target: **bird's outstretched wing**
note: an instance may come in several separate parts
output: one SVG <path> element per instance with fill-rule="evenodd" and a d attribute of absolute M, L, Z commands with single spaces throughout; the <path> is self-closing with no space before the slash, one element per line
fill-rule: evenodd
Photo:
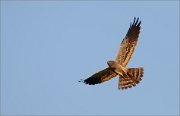
<path fill-rule="evenodd" d="M 112 68 L 107 68 L 103 70 L 96 73 L 90 77 L 84 80 L 80 80 L 86 84 L 92 85 L 101 83 L 105 81 L 107 81 L 116 76 L 118 74 L 115 72 L 114 71 Z"/>
<path fill-rule="evenodd" d="M 126 66 L 128 63 L 134 51 L 136 44 L 137 44 L 140 31 L 141 26 L 140 28 L 141 20 L 140 22 L 138 17 L 137 20 L 135 17 L 132 25 L 132 23 L 131 23 L 128 31 L 120 46 L 118 53 L 116 57 L 116 61 L 122 65 L 123 67 L 127 67 Z"/>

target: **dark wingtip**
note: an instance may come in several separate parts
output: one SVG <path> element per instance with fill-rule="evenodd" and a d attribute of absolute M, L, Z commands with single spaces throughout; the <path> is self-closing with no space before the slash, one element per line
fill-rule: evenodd
<path fill-rule="evenodd" d="M 135 18 L 137 17 L 134 17 L 134 20 L 132 25 L 136 26 L 140 26 L 141 22 L 140 20 L 139 22 L 139 17 Z"/>
<path fill-rule="evenodd" d="M 85 84 L 92 85 L 98 84 L 98 82 L 94 82 L 93 80 L 88 78 L 89 79 L 82 80 L 84 79 L 81 79 L 77 82 L 81 82 Z"/>
<path fill-rule="evenodd" d="M 139 17 L 134 17 L 133 23 L 132 21 L 130 24 L 130 26 L 126 35 L 128 37 L 132 40 L 132 39 L 137 38 L 138 38 L 140 32 L 141 26 L 140 27 L 141 23 L 141 20 L 140 22 Z"/>
<path fill-rule="evenodd" d="M 135 16 L 133 22 L 130 22 L 130 26 L 128 31 L 133 27 L 139 27 L 140 28 L 141 21 L 139 21 L 139 17 L 136 18 Z"/>

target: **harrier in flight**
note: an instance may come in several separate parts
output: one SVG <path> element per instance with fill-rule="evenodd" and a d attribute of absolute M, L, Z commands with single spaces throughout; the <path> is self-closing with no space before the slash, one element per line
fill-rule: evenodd
<path fill-rule="evenodd" d="M 133 24 L 132 22 L 126 35 L 121 43 L 119 50 L 116 57 L 114 61 L 107 61 L 108 66 L 109 67 L 105 69 L 96 73 L 90 77 L 84 80 L 79 81 L 82 82 L 84 82 L 86 84 L 93 85 L 97 84 L 102 83 L 111 79 L 118 75 L 119 77 L 118 89 L 126 89 L 130 88 L 134 86 L 140 82 L 143 76 L 143 71 L 145 70 L 141 67 L 137 68 L 128 68 L 126 67 L 134 51 L 137 44 L 140 31 L 141 26 L 140 28 L 141 21 L 139 21 L 139 18 L 134 18 Z"/>

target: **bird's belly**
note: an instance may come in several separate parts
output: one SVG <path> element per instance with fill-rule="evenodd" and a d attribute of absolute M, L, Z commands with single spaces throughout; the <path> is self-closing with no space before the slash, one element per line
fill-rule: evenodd
<path fill-rule="evenodd" d="M 125 68 L 121 67 L 122 66 L 117 66 L 115 70 L 115 72 L 119 74 L 119 75 L 123 75 L 125 71 Z"/>

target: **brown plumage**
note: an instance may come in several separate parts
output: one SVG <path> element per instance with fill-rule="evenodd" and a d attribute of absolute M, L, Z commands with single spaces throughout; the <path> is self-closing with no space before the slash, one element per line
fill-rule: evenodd
<path fill-rule="evenodd" d="M 113 71 L 115 70 L 111 68 L 107 68 L 103 70 L 97 73 L 96 73 L 89 78 L 85 79 L 83 82 L 87 84 L 92 85 L 104 82 L 105 81 L 107 81 L 116 76 L 117 76 L 117 73 Z M 100 78 L 97 78 L 98 77 Z"/>
<path fill-rule="evenodd" d="M 139 22 L 138 23 L 139 19 L 138 17 L 137 21 L 135 17 L 133 23 L 134 24 L 130 24 L 130 27 L 125 37 L 121 43 L 118 53 L 116 57 L 116 61 L 118 61 L 123 67 L 127 67 L 126 66 L 128 63 L 132 55 L 137 44 L 140 31 L 141 26 L 140 28 L 141 21 Z"/>
<path fill-rule="evenodd" d="M 119 77 L 120 81 L 119 82 L 119 87 L 118 85 L 119 89 L 125 89 L 133 87 L 131 86 L 136 86 L 136 84 L 138 84 L 142 79 L 143 75 L 144 71 L 143 73 L 144 69 L 142 68 L 127 68 L 127 72 L 130 76 L 125 78 L 121 77 Z"/>
<path fill-rule="evenodd" d="M 84 80 L 81 80 L 81 82 L 83 82 L 86 84 L 92 85 L 102 83 L 109 80 L 114 77 L 118 75 L 119 75 L 119 81 L 118 88 L 121 89 L 125 89 L 133 87 L 131 86 L 136 86 L 142 79 L 144 71 L 144 69 L 142 68 L 126 68 L 126 67 L 128 63 L 131 58 L 137 44 L 140 31 L 141 26 L 140 28 L 141 21 L 139 21 L 139 18 L 134 18 L 134 19 L 133 23 L 131 23 L 128 31 L 121 44 L 116 57 L 114 61 L 109 61 L 106 63 L 110 66 L 109 67 L 103 70 L 96 73 L 88 78 Z"/>

